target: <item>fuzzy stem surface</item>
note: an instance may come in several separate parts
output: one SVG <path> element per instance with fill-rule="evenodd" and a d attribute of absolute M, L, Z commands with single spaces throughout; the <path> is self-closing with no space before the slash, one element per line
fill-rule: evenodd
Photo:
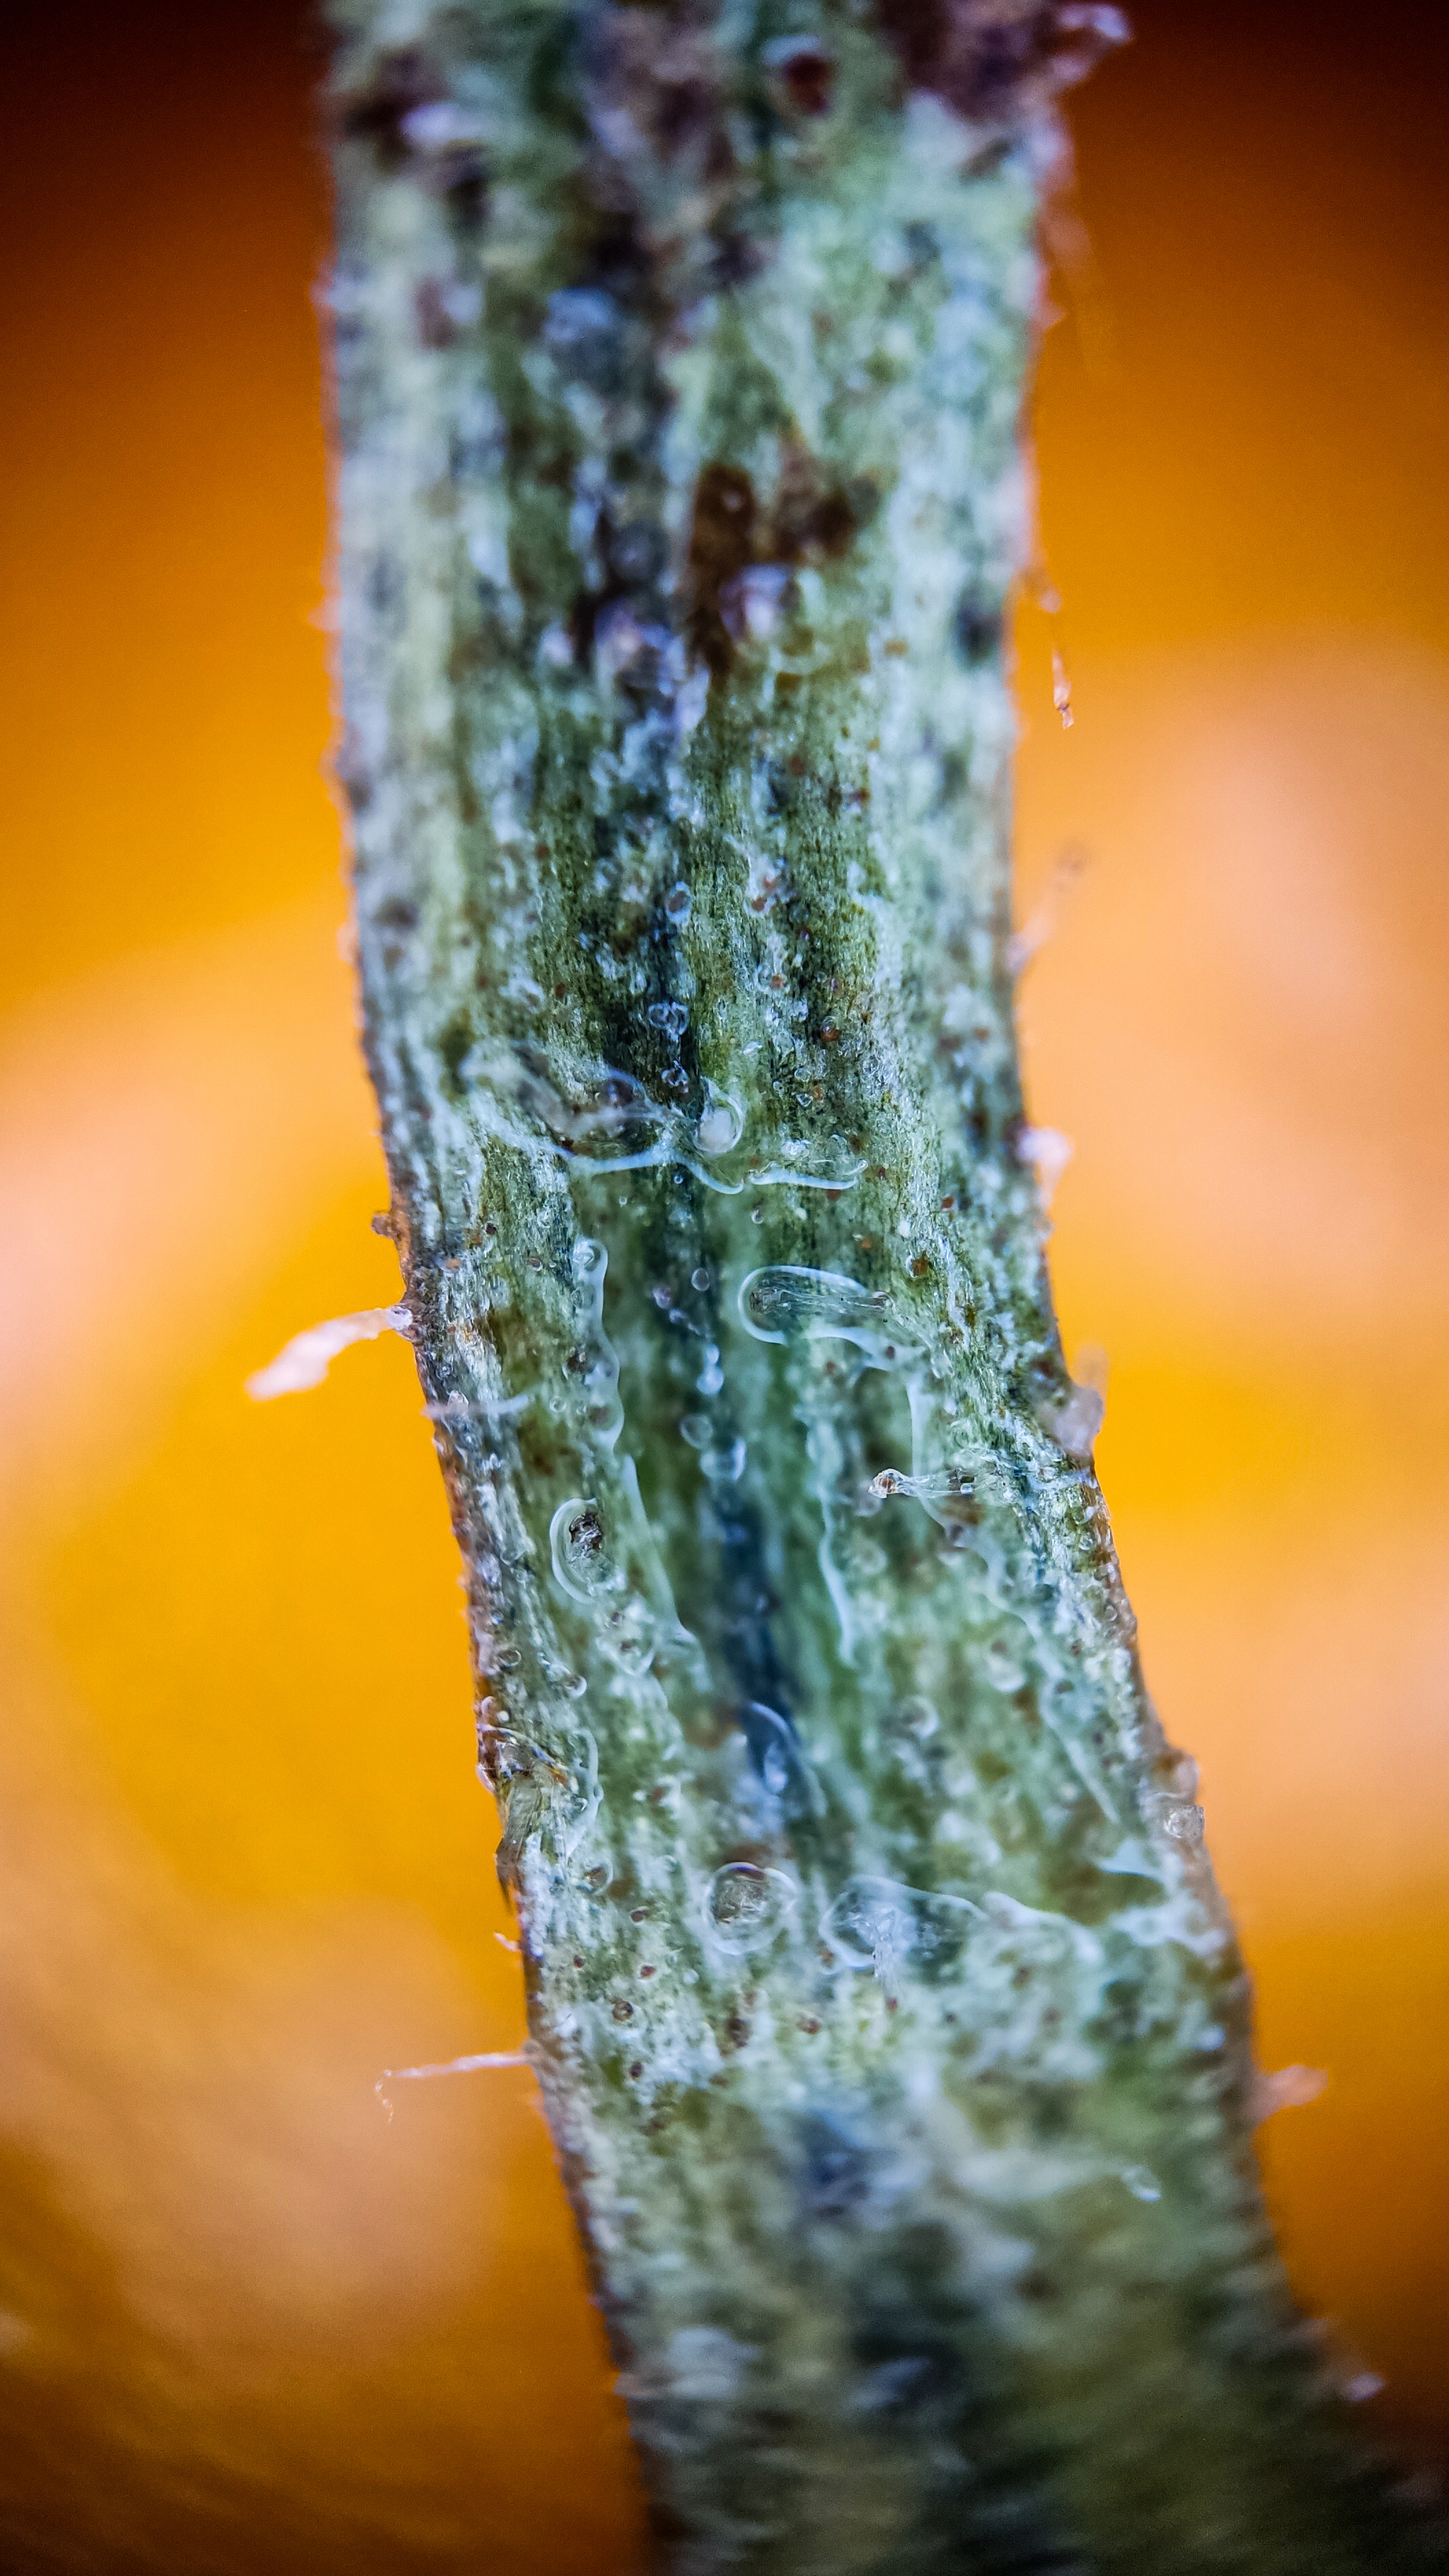
<path fill-rule="evenodd" d="M 336 10 L 338 511 L 345 736 L 365 1014 L 413 1336 L 468 1576 L 481 1767 L 505 1819 L 500 1864 L 523 1930 L 533 2058 L 609 2325 L 668 2563 L 681 2576 L 934 2576 L 934 2571 L 1259 2571 L 1284 2576 L 1444 2564 L 1347 2441 L 1318 2351 L 1289 2301 L 1254 2166 L 1248 1985 L 1203 1849 L 1193 1770 L 1165 1741 L 1145 1689 L 1091 1455 L 1098 1400 L 1068 1378 L 1052 1313 L 1012 1026 L 1004 609 L 1028 539 L 1020 422 L 1039 283 L 1035 239 L 1051 97 L 1113 31 L 1110 12 L 971 0 L 884 10 L 853 1 L 352 0 Z"/>

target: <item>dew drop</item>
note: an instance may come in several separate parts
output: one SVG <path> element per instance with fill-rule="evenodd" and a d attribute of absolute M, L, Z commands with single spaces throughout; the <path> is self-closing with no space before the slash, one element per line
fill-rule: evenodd
<path fill-rule="evenodd" d="M 739 1142 L 745 1123 L 745 1110 L 740 1101 L 706 1077 L 707 1104 L 697 1123 L 696 1138 L 700 1152 L 714 1158 L 727 1152 Z"/>
<path fill-rule="evenodd" d="M 991 1639 L 986 1648 L 983 1660 L 988 1678 L 994 1688 L 1003 1693 L 1013 1693 L 1021 1688 L 1025 1680 L 1024 1671 L 1006 1641 L 1000 1637 Z"/>
<path fill-rule="evenodd" d="M 964 1898 L 920 1890 L 885 1878 L 861 1876 L 849 1880 L 823 1917 L 821 1937 L 851 1969 L 873 1969 L 883 1984 L 890 1985 L 908 1957 L 922 1969 L 945 1966 L 958 1954 L 980 1909 Z"/>
<path fill-rule="evenodd" d="M 1189 1847 L 1199 1847 L 1204 1840 L 1205 1816 L 1201 1804 L 1189 1803 L 1171 1808 L 1163 1818 L 1163 1829 L 1172 1838 Z"/>
<path fill-rule="evenodd" d="M 545 1677 L 552 1687 L 569 1699 L 578 1699 L 586 1694 L 588 1687 L 587 1679 L 570 1668 L 541 1658 L 542 1667 Z"/>
<path fill-rule="evenodd" d="M 738 1291 L 738 1309 L 747 1330 L 758 1340 L 783 1345 L 796 1338 L 845 1340 L 861 1350 L 871 1365 L 894 1365 L 912 1347 L 890 1334 L 884 1299 L 843 1274 L 792 1264 L 773 1264 L 749 1273 Z"/>
<path fill-rule="evenodd" d="M 798 1890 L 793 1880 L 780 1870 L 737 1861 L 715 1871 L 706 1891 L 704 1911 L 707 1928 L 718 1946 L 737 1955 L 761 1949 L 779 1938 L 798 1906 Z"/>
<path fill-rule="evenodd" d="M 593 1499 L 574 1497 L 557 1507 L 550 1524 L 550 1546 L 554 1575 L 571 1598 L 591 1605 L 600 1595 L 623 1589 L 624 1577 L 609 1551 L 597 1504 Z"/>
<path fill-rule="evenodd" d="M 750 1702 L 740 1711 L 740 1722 L 756 1772 L 764 1788 L 782 1803 L 787 1815 L 824 1812 L 821 1793 L 792 1724 L 778 1712 L 763 1702 Z"/>
<path fill-rule="evenodd" d="M 599 1635 L 604 1650 L 620 1671 L 636 1677 L 648 1670 L 659 1645 L 659 1622 L 639 1594 L 630 1593 L 620 1605 L 609 1611 Z"/>

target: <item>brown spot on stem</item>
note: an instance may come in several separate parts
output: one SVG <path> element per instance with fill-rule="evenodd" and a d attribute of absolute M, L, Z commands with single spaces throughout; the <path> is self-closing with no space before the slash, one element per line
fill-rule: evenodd
<path fill-rule="evenodd" d="M 688 629 L 693 648 L 716 676 L 723 676 L 733 657 L 734 646 L 722 610 L 721 593 L 756 558 L 754 542 L 757 510 L 750 476 L 734 466 L 715 464 L 705 469 L 698 482 L 688 558 L 688 571 L 693 600 Z"/>
<path fill-rule="evenodd" d="M 406 118 L 422 106 L 434 103 L 446 93 L 446 86 L 417 48 L 403 48 L 382 56 L 371 77 L 343 112 L 343 130 L 347 138 L 371 143 L 384 168 L 393 168 L 407 157 L 407 142 L 402 129 Z"/>
<path fill-rule="evenodd" d="M 776 80 L 790 108 L 799 115 L 813 118 L 829 113 L 835 80 L 835 62 L 827 50 L 815 39 L 804 35 L 771 48 L 767 57 Z"/>
<path fill-rule="evenodd" d="M 1127 22 L 1115 7 L 1064 5 L 1064 0 L 880 0 L 879 31 L 898 56 L 909 87 L 934 92 L 971 123 L 999 130 L 1022 126 L 1047 109 L 1059 93 L 1084 78 L 1104 52 L 1127 38 Z"/>
<path fill-rule="evenodd" d="M 749 628 L 738 586 L 752 567 L 773 568 L 779 583 L 795 565 L 833 560 L 844 554 L 876 513 L 881 495 L 870 476 L 857 476 L 842 484 L 824 482 L 816 459 L 797 437 L 786 448 L 778 487 L 768 512 L 762 510 L 750 477 L 739 467 L 716 462 L 705 469 L 697 485 L 687 564 L 692 603 L 687 627 L 694 651 L 717 678 L 728 672 L 739 637 Z"/>

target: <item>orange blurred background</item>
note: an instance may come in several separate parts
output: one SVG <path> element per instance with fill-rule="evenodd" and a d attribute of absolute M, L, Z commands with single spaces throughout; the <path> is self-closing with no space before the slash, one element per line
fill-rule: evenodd
<path fill-rule="evenodd" d="M 443 1498 L 406 1350 L 391 1340 L 348 1355 L 317 1394 L 256 1409 L 241 1381 L 301 1324 L 396 1294 L 394 1255 L 366 1221 L 385 1193 L 342 961 L 339 827 L 329 795 L 322 388 L 310 286 L 326 251 L 326 195 L 311 102 L 322 59 L 294 0 L 212 11 L 140 0 L 124 14 L 83 5 L 11 44 L 4 101 L 4 788 L 6 939 L 0 954 L 0 1444 L 4 2013 L 0 2084 L 0 2564 L 30 2570 L 627 2576 L 641 2527 L 622 2423 L 526 2072 L 403 2088 L 390 2126 L 372 2090 L 381 2068 L 517 2045 L 522 2006 L 473 1758 L 463 1627 Z M 1053 1248 L 1068 1351 L 1104 1346 L 1113 1372 L 1100 1463 L 1164 1721 L 1201 1758 L 1212 1842 L 1258 1977 L 1262 2061 L 1325 2067 L 1328 2091 L 1262 2133 L 1267 2178 L 1301 2297 L 1385 2388 L 1366 2411 L 1430 2458 L 1449 2438 L 1443 2137 L 1449 2104 L 1449 1518 L 1444 1284 L 1449 1253 L 1449 525 L 1444 508 L 1449 215 L 1437 172 L 1449 99 L 1449 33 L 1426 10 L 1141 3 L 1137 39 L 1073 104 L 1084 232 L 1059 222 L 1064 318 L 1046 342 L 1036 411 L 1044 542 L 1063 610 L 1020 615 L 1022 917 L 1058 882 L 1057 919 L 1021 987 L 1032 1115 L 1074 1138 Z M 1053 644 L 1069 668 L 1077 722 L 1063 732 L 1051 705 Z"/>

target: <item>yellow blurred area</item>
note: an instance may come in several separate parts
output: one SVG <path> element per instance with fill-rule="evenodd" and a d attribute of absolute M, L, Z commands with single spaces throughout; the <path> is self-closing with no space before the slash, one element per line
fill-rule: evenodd
<path fill-rule="evenodd" d="M 393 1340 L 347 1354 L 317 1394 L 254 1408 L 241 1381 L 302 1324 L 396 1294 L 394 1255 L 367 1227 L 386 1195 L 343 965 L 339 826 L 328 795 L 322 393 L 309 288 L 326 240 L 302 13 L 268 0 L 229 22 L 177 6 L 83 12 L 19 47 L 6 102 L 4 805 L 7 933 L 0 962 L 0 1614 L 5 2046 L 0 2066 L 0 2561 L 17 2569 L 626 2571 L 641 2530 L 622 2422 L 528 2075 L 506 2070 L 400 2089 L 390 2124 L 373 2090 L 381 2069 L 517 2045 L 522 2003 L 478 1785 L 452 1539 L 408 1354 Z M 1324 2066 L 1327 2093 L 1264 2131 L 1265 2168 L 1301 2296 L 1389 2386 L 1370 2411 L 1432 2448 L 1449 2428 L 1440 2340 L 1449 2258 L 1440 2176 L 1449 2084 L 1449 1641 L 1444 1284 L 1449 1243 L 1449 647 L 1445 603 L 1446 218 L 1432 174 L 1449 84 L 1443 36 L 1407 11 L 1290 10 L 1183 12 L 1157 1 L 1073 114 L 1091 255 L 1063 228 L 1064 321 L 1047 342 L 1037 411 L 1044 529 L 1061 616 L 1020 615 L 1022 913 L 1056 913 L 1021 987 L 1032 1116 L 1073 1137 L 1053 1247 L 1067 1349 L 1103 1345 L 1113 1372 L 1099 1460 L 1165 1724 L 1201 1758 L 1212 1843 L 1258 1974 L 1262 2062 Z M 1053 643 L 1071 671 L 1076 722 L 1063 732 L 1050 703 Z"/>

